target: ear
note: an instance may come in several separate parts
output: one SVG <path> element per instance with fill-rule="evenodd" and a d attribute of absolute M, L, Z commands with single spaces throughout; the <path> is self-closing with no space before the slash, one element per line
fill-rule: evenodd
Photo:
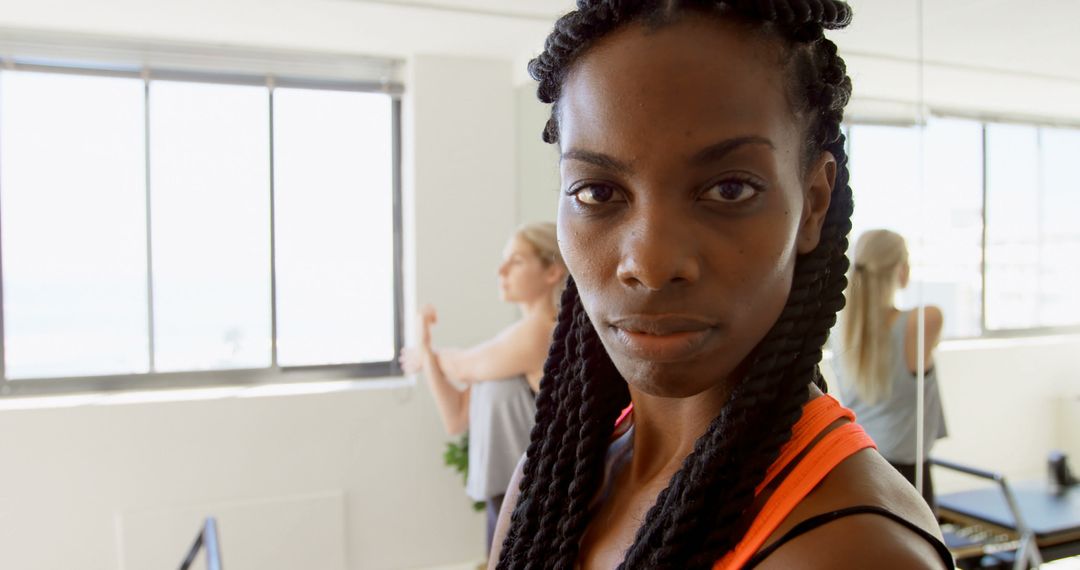
<path fill-rule="evenodd" d="M 544 278 L 545 282 L 550 286 L 554 286 L 560 283 L 566 279 L 566 270 L 560 265 L 556 263 L 552 263 L 546 268 Z"/>
<path fill-rule="evenodd" d="M 804 204 L 797 239 L 797 249 L 800 254 L 810 253 L 819 243 L 822 229 L 831 200 L 832 190 L 836 179 L 837 165 L 836 160 L 831 152 L 825 151 L 811 167 L 804 182 Z"/>

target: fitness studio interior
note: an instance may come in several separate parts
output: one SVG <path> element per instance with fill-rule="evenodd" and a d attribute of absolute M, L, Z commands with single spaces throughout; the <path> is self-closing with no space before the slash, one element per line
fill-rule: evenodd
<path fill-rule="evenodd" d="M 566 272 L 584 267 L 561 217 L 583 199 L 566 188 L 567 157 L 541 137 L 552 114 L 528 68 L 573 0 L 0 0 L 0 568 L 14 570 L 141 570 L 155 568 L 294 570 L 471 570 L 484 567 L 502 494 L 556 379 L 542 376 Z M 850 0 L 851 25 L 825 32 L 846 63 L 852 91 L 840 124 L 854 204 L 847 250 L 851 283 L 882 283 L 877 301 L 853 288 L 822 352 L 820 370 L 829 394 L 854 411 L 881 454 L 931 500 L 943 541 L 959 568 L 1080 568 L 1080 292 L 1080 45 L 1074 37 L 1080 2 L 1056 0 Z M 894 346 L 901 387 L 889 391 L 894 410 L 878 411 L 856 377 L 876 366 L 851 344 Z M 535 317 L 548 319 L 525 368 L 487 373 L 493 349 L 527 328 Z M 893 329 L 882 337 L 854 328 L 861 309 Z M 486 410 L 514 397 L 516 421 Z M 477 464 L 512 457 L 479 481 Z M 522 270 L 544 278 L 544 289 L 521 283 Z M 506 395 L 487 390 L 509 376 Z"/>

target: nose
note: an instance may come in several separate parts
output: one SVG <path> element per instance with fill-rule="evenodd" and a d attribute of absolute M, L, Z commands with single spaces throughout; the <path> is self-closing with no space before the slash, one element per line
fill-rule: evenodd
<path fill-rule="evenodd" d="M 670 286 L 692 284 L 700 278 L 701 268 L 698 252 L 698 245 L 684 216 L 670 208 L 655 207 L 641 204 L 637 214 L 622 235 L 620 247 L 621 254 L 616 276 L 625 286 L 658 291 Z"/>

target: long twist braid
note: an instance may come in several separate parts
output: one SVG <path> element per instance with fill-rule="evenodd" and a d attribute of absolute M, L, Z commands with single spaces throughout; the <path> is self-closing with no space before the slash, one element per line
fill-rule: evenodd
<path fill-rule="evenodd" d="M 731 16 L 773 27 L 793 51 L 793 107 L 807 119 L 807 158 L 829 151 L 837 159 L 837 177 L 818 247 L 797 259 L 790 297 L 776 324 L 751 354 L 748 372 L 647 515 L 622 567 L 662 568 L 708 567 L 732 548 L 748 522 L 755 487 L 788 439 L 808 396 L 807 383 L 822 383 L 817 368 L 825 340 L 843 303 L 847 242 L 852 204 L 840 125 L 851 85 L 835 46 L 823 37 L 823 29 L 841 28 L 851 20 L 848 5 L 830 0 L 674 0 L 663 2 L 640 0 L 578 0 L 578 10 L 560 18 L 541 55 L 529 64 L 530 73 L 539 81 L 538 97 L 554 106 L 543 136 L 547 142 L 558 142 L 557 105 L 563 81 L 575 58 L 604 34 L 637 19 L 660 26 L 680 9 Z M 499 564 L 499 568 L 573 567 L 587 520 L 587 504 L 599 485 L 604 454 L 614 418 L 628 398 L 625 385 L 597 340 L 575 290 L 568 287 L 538 400 L 537 422 L 520 486 L 521 494 Z"/>
<path fill-rule="evenodd" d="M 546 484 L 553 488 L 566 489 L 572 481 L 574 472 L 574 462 L 577 440 L 580 436 L 576 423 L 579 409 L 581 405 L 583 386 L 578 385 L 564 394 L 557 416 L 561 420 L 562 430 L 555 435 L 554 439 L 560 443 L 554 453 L 555 458 L 547 474 Z M 527 556 L 530 561 L 540 560 L 546 556 L 550 556 L 549 545 L 555 543 L 558 536 L 559 521 L 563 518 L 566 506 L 566 495 L 549 494 L 545 496 L 539 525 Z M 573 335 L 568 334 L 568 340 L 572 338 L 578 348 L 577 357 L 572 364 L 571 377 L 576 380 L 573 384 L 581 384 L 583 365 L 581 358 L 581 331 L 588 319 L 581 304 L 577 303 L 574 309 L 574 322 Z M 574 353 L 568 350 L 568 354 Z"/>
<path fill-rule="evenodd" d="M 559 527 L 560 549 L 557 556 L 560 562 L 572 567 L 577 557 L 580 537 L 588 521 L 587 514 L 588 506 L 602 478 L 602 461 L 609 443 L 611 420 L 629 401 L 629 394 L 620 375 L 604 351 L 597 333 L 586 315 L 577 330 L 579 341 L 580 374 L 582 394 L 582 403 L 578 408 L 577 422 L 580 427 L 577 436 L 573 478 L 568 490 L 566 510 Z M 605 392 L 600 386 L 613 386 L 615 393 Z"/>
<path fill-rule="evenodd" d="M 564 362 L 566 350 L 566 338 L 571 326 L 571 316 L 577 304 L 576 284 L 570 276 L 561 296 L 559 313 L 548 356 L 545 362 L 536 403 L 537 407 L 536 423 L 531 433 L 530 443 L 527 449 L 520 482 L 521 488 L 529 488 L 533 485 L 541 466 L 538 458 L 545 456 L 545 448 L 550 440 L 545 436 L 553 425 L 557 398 L 557 389 L 567 383 L 560 372 Z M 535 519 L 540 507 L 538 499 L 531 497 L 522 497 L 514 511 L 505 544 L 522 544 L 518 536 L 529 536 L 534 525 L 530 524 Z"/>
<path fill-rule="evenodd" d="M 497 568 L 572 568 L 577 556 L 578 539 L 587 520 L 588 501 L 596 491 L 602 475 L 602 463 L 611 426 L 620 410 L 629 403 L 629 394 L 625 383 L 604 351 L 577 295 L 576 287 L 571 278 L 563 295 L 561 309 L 538 400 L 537 424 L 534 429 L 520 485 L 523 492 L 511 520 L 511 527 Z M 584 394 L 571 417 L 578 423 L 574 429 L 565 427 L 567 416 L 542 412 L 541 401 L 546 394 L 564 409 L 574 411 L 572 391 Z M 557 488 L 558 484 L 566 488 L 566 493 L 528 493 L 525 489 Z M 566 461 L 565 449 L 575 450 L 574 461 Z M 572 362 L 565 355 L 577 353 L 578 360 Z M 551 551 L 552 544 L 560 544 L 555 553 Z M 545 446 L 537 438 L 546 438 Z"/>

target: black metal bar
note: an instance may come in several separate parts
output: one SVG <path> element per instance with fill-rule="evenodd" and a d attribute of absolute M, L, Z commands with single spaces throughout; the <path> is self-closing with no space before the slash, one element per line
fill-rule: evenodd
<path fill-rule="evenodd" d="M 193 544 L 189 549 L 178 570 L 188 570 L 196 558 L 203 544 L 204 534 L 204 529 L 201 529 Z"/>
<path fill-rule="evenodd" d="M 994 472 L 980 469 L 946 460 L 935 458 L 928 459 L 930 465 L 935 465 L 956 471 L 964 473 L 977 477 L 999 482 L 1004 479 L 1004 475 Z"/>
<path fill-rule="evenodd" d="M 153 373 L 156 369 L 156 354 L 154 308 L 153 265 L 153 252 L 152 248 L 153 240 L 152 232 L 153 224 L 151 186 L 151 134 L 150 83 L 148 74 L 144 74 L 144 157 L 145 181 L 145 202 L 146 260 L 147 282 L 147 320 L 148 342 L 148 371 Z"/>
<path fill-rule="evenodd" d="M 198 556 L 199 551 L 205 548 L 207 570 L 222 570 L 221 554 L 216 519 L 212 517 L 207 517 L 204 522 L 194 542 L 188 551 L 178 570 L 188 570 Z"/>
<path fill-rule="evenodd" d="M 391 365 L 395 374 L 400 374 L 401 370 L 397 360 L 397 356 L 404 346 L 404 305 L 403 282 L 403 229 L 401 165 L 402 134 L 401 129 L 402 120 L 401 116 L 402 108 L 400 100 L 394 99 L 392 103 L 393 197 L 393 269 L 394 291 L 394 354 L 391 359 Z"/>
<path fill-rule="evenodd" d="M 1043 559 L 1033 531 L 1027 524 L 1014 495 L 1003 474 L 984 470 L 941 459 L 930 458 L 930 465 L 935 465 L 985 479 L 995 481 L 1000 488 L 1008 509 L 1012 515 L 1016 531 L 1020 536 L 1020 545 L 1016 552 L 1013 570 L 1021 570 L 1028 568 L 1029 561 L 1032 568 L 1038 568 L 1042 563 Z"/>
<path fill-rule="evenodd" d="M 988 224 L 989 198 L 988 188 L 989 182 L 989 162 L 987 158 L 988 144 L 988 130 L 987 123 L 983 122 L 981 126 L 982 136 L 982 150 L 981 154 L 982 164 L 982 209 L 981 256 L 981 317 L 980 322 L 982 335 L 989 331 L 988 320 L 988 311 L 989 305 L 988 286 L 989 258 L 988 254 L 989 236 Z"/>
<path fill-rule="evenodd" d="M 269 108 L 269 164 L 270 176 L 269 193 L 270 209 L 269 213 L 270 233 L 270 276 L 271 298 L 271 367 L 278 367 L 278 328 L 277 299 L 276 248 L 276 221 L 274 155 L 274 91 L 275 85 L 271 79 L 267 83 Z"/>
<path fill-rule="evenodd" d="M 5 333 L 4 294 L 2 240 L 0 240 L 0 395 L 6 395 L 10 390 L 7 384 L 6 365 L 6 337 Z M 2 220 L 2 200 L 3 194 L 2 189 L 0 189 L 0 220 Z M 2 235 L 2 222 L 0 222 L 0 235 Z M 0 73 L 5 73 L 7 70 L 0 70 Z M 0 123 L 0 132 L 2 132 L 2 123 Z M 2 172 L 2 164 L 0 164 L 0 172 Z M 0 139 L 0 146 L 2 146 L 2 139 Z"/>

